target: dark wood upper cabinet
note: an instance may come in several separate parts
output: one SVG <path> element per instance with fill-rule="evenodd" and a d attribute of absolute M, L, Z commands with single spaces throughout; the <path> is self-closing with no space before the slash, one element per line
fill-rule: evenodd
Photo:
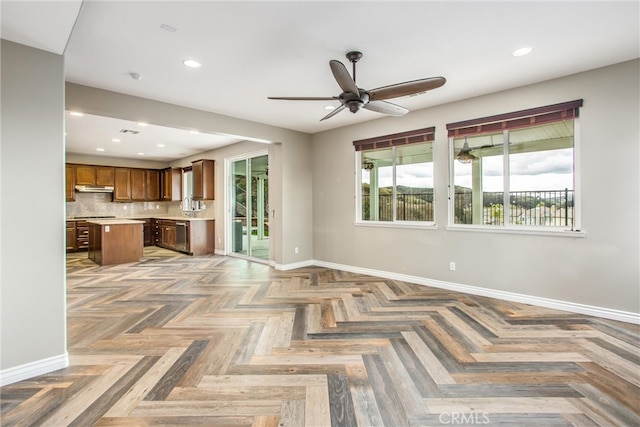
<path fill-rule="evenodd" d="M 105 166 L 95 166 L 95 174 L 96 178 L 95 185 L 114 186 L 114 168 Z"/>
<path fill-rule="evenodd" d="M 147 200 L 152 201 L 160 200 L 160 172 L 157 170 L 148 169 L 150 170 L 146 170 L 146 180 Z"/>
<path fill-rule="evenodd" d="M 96 170 L 95 166 L 83 165 L 76 165 L 75 168 L 76 177 L 75 179 L 76 185 L 96 185 Z"/>
<path fill-rule="evenodd" d="M 67 164 L 65 172 L 65 185 L 66 201 L 69 202 L 75 201 L 75 174 L 76 176 L 75 166 Z M 74 226 L 75 228 L 75 223 Z"/>
<path fill-rule="evenodd" d="M 146 169 L 130 169 L 131 195 L 131 200 L 136 201 L 142 201 L 147 200 L 146 183 Z"/>
<path fill-rule="evenodd" d="M 75 185 L 91 185 L 114 186 L 114 168 L 107 166 L 79 165 L 73 165 L 75 169 Z"/>
<path fill-rule="evenodd" d="M 113 201 L 132 201 L 131 176 L 131 169 L 127 168 L 114 168 L 114 175 L 115 179 L 114 182 L 114 186 Z"/>
<path fill-rule="evenodd" d="M 193 195 L 193 200 L 215 200 L 214 183 L 214 160 L 208 160 L 205 159 L 192 162 Z"/>
<path fill-rule="evenodd" d="M 181 201 L 182 175 L 182 170 L 179 168 L 169 168 L 162 170 L 162 201 Z"/>

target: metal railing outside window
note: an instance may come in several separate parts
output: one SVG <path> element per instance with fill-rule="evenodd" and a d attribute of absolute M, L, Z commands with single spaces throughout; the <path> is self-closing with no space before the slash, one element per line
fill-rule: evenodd
<path fill-rule="evenodd" d="M 567 189 L 562 190 L 540 191 L 512 191 L 509 196 L 510 208 L 509 224 L 557 227 L 572 227 L 574 223 L 574 191 Z M 504 209 L 503 205 L 504 197 L 504 192 L 483 192 L 482 225 L 504 225 Z M 473 224 L 472 194 L 470 189 L 469 191 L 456 191 L 454 199 L 454 215 L 456 224 Z"/>
<path fill-rule="evenodd" d="M 396 208 L 396 221 L 433 221 L 434 216 L 433 197 L 433 193 L 412 193 L 408 194 L 396 194 L 397 203 Z M 380 194 L 378 197 L 378 221 L 393 221 L 393 194 Z M 362 194 L 362 201 L 363 210 L 362 215 L 362 220 L 370 220 L 370 194 Z"/>

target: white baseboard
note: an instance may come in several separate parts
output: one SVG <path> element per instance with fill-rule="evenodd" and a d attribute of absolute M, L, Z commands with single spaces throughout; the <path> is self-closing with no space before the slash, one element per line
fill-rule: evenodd
<path fill-rule="evenodd" d="M 271 265 L 276 269 L 282 271 L 286 271 L 295 269 L 308 267 L 318 265 L 315 260 L 305 260 L 307 261 L 296 262 L 298 263 L 284 264 L 276 264 L 278 263 Z"/>
<path fill-rule="evenodd" d="M 68 367 L 69 365 L 69 359 L 68 352 L 60 355 L 36 361 L 10 368 L 0 371 L 0 386 L 3 386 L 44 374 Z"/>
<path fill-rule="evenodd" d="M 290 270 L 289 266 L 301 264 L 305 267 L 312 265 L 349 272 L 396 280 L 460 292 L 538 306 L 615 320 L 629 323 L 640 324 L 640 313 L 636 313 L 558 300 L 485 288 L 481 287 L 460 284 L 389 272 L 321 261 L 314 260 L 309 262 L 287 265 L 280 270 Z"/>

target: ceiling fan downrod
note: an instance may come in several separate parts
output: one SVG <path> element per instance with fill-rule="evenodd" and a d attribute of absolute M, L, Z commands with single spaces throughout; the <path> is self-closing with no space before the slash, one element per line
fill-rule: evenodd
<path fill-rule="evenodd" d="M 346 54 L 346 58 L 352 63 L 352 77 L 355 84 L 356 81 L 356 63 L 361 59 L 363 55 L 361 52 L 357 51 L 351 51 Z"/>

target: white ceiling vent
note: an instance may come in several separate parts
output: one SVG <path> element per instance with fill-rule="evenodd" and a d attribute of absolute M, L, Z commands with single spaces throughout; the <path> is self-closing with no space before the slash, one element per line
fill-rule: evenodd
<path fill-rule="evenodd" d="M 122 129 L 121 128 L 120 133 L 130 134 L 134 134 L 134 135 L 139 133 L 139 131 L 132 130 L 126 129 Z"/>

